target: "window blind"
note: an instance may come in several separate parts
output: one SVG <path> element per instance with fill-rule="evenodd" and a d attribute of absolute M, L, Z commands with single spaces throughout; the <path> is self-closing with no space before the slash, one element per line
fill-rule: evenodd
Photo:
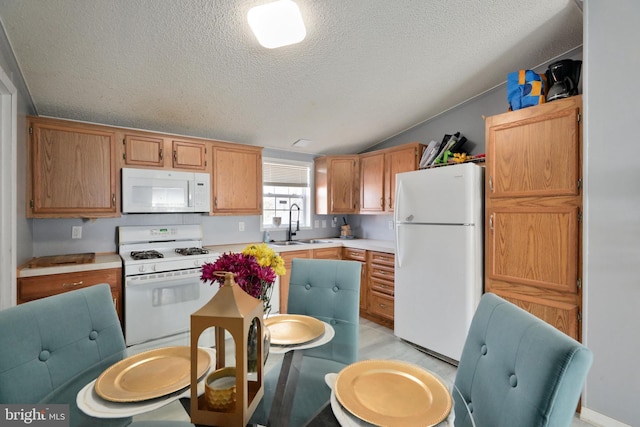
<path fill-rule="evenodd" d="M 263 185 L 268 186 L 308 187 L 310 186 L 309 179 L 309 168 L 305 166 L 265 162 L 263 164 Z"/>

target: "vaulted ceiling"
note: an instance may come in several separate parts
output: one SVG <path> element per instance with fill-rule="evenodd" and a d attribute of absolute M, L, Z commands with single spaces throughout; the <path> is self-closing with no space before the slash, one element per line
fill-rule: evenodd
<path fill-rule="evenodd" d="M 297 0 L 308 30 L 304 42 L 272 50 L 261 47 L 247 26 L 247 10 L 267 0 L 0 0 L 0 17 L 39 115 L 215 139 L 315 154 L 357 153 L 504 82 L 508 73 L 521 68 L 533 68 L 582 44 L 582 12 L 574 0 Z M 313 142 L 305 148 L 291 147 L 298 138 Z"/>

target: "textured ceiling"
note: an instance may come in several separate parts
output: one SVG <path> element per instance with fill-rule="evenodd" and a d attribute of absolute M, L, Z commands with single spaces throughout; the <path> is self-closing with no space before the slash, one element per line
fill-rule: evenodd
<path fill-rule="evenodd" d="M 250 31 L 246 18 L 247 10 L 268 0 L 0 0 L 0 16 L 39 115 L 56 117 L 230 141 L 315 154 L 357 153 L 503 82 L 510 71 L 537 66 L 582 44 L 582 12 L 573 0 L 297 0 L 307 27 L 307 37 L 302 43 L 273 50 L 262 48 Z M 291 146 L 298 139 L 310 139 L 314 144 L 300 149 Z"/>

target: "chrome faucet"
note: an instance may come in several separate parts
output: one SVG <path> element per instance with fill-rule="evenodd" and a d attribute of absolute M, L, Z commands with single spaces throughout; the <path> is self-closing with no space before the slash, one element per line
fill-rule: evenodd
<path fill-rule="evenodd" d="M 299 231 L 299 222 L 300 208 L 296 203 L 292 203 L 290 207 L 289 212 L 289 221 L 287 235 L 287 241 L 291 241 L 293 236 L 296 235 L 296 232 Z M 297 213 L 296 230 L 292 232 L 292 211 L 293 207 L 297 207 Z"/>

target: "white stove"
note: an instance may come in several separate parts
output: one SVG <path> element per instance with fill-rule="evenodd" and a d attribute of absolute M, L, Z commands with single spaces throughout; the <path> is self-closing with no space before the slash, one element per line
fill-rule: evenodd
<path fill-rule="evenodd" d="M 124 279 L 125 338 L 127 346 L 187 331 L 190 325 L 190 314 L 196 311 L 212 298 L 219 286 L 204 283 L 200 280 L 202 264 L 214 262 L 221 254 L 210 252 L 202 247 L 202 229 L 200 225 L 172 225 L 168 226 L 122 226 L 118 228 L 119 244 L 118 251 L 123 261 Z"/>

